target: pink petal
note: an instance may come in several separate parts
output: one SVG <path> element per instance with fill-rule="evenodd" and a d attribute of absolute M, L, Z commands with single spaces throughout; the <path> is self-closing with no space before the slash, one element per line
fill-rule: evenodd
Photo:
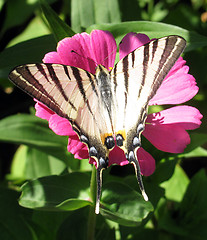
<path fill-rule="evenodd" d="M 35 105 L 36 112 L 35 115 L 40 118 L 45 119 L 48 121 L 49 121 L 50 117 L 55 113 L 46 107 L 46 106 L 39 102 L 35 99 L 33 100 L 37 102 Z"/>
<path fill-rule="evenodd" d="M 47 63 L 58 63 L 76 67 L 83 69 L 95 74 L 95 69 L 98 64 L 103 64 L 108 70 L 113 67 L 115 59 L 117 46 L 114 38 L 112 34 L 106 31 L 98 30 L 93 30 L 90 35 L 86 33 L 77 34 L 72 37 L 63 39 L 58 43 L 57 52 L 51 52 L 45 55 L 43 61 Z"/>
<path fill-rule="evenodd" d="M 97 164 L 95 160 L 91 157 L 89 157 L 89 164 L 94 164 L 94 165 L 97 169 Z"/>
<path fill-rule="evenodd" d="M 185 71 L 182 72 L 187 73 L 188 73 L 189 69 L 189 68 L 186 64 L 185 66 L 186 62 L 182 57 L 179 57 L 175 64 L 174 65 L 169 72 L 165 79 L 177 72 L 178 70 L 183 69 L 184 66 Z"/>
<path fill-rule="evenodd" d="M 132 32 L 131 32 L 126 35 L 125 36 L 122 40 L 120 44 L 120 48 L 119 53 L 120 59 L 124 58 L 127 55 L 134 50 L 143 45 L 149 42 L 150 42 L 150 40 L 148 36 L 144 34 L 139 33 L 139 34 Z"/>
<path fill-rule="evenodd" d="M 68 148 L 67 146 L 68 151 L 72 153 L 73 155 L 74 153 L 74 157 L 78 159 L 85 159 L 89 158 L 87 146 L 84 143 L 80 142 L 79 137 L 77 135 L 73 135 L 75 136 L 69 137 L 68 142 Z"/>
<path fill-rule="evenodd" d="M 176 106 L 162 111 L 157 113 L 155 113 L 148 115 L 147 119 L 147 123 L 158 124 L 175 124 L 185 129 L 186 130 L 192 130 L 197 128 L 200 126 L 202 117 L 203 117 L 199 111 L 199 110 L 193 107 L 184 105 L 185 106 Z"/>
<path fill-rule="evenodd" d="M 197 94 L 198 90 L 195 79 L 192 75 L 188 74 L 188 70 L 189 70 L 188 66 L 184 65 L 185 62 L 181 57 L 175 64 L 161 85 L 156 94 L 150 101 L 149 105 L 153 105 L 174 104 L 178 104 L 183 103 L 189 100 L 195 96 Z"/>
<path fill-rule="evenodd" d="M 139 148 L 137 152 L 138 159 L 140 167 L 140 168 L 142 175 L 147 176 L 152 175 L 155 170 L 155 159 L 147 152 L 142 148 Z"/>
<path fill-rule="evenodd" d="M 57 51 L 60 58 L 63 64 L 80 68 L 88 71 L 95 74 L 95 70 L 96 64 L 93 58 L 93 54 L 90 43 L 90 35 L 86 33 L 80 33 L 82 34 L 77 34 L 70 38 L 66 38 L 62 40 L 58 43 Z"/>
<path fill-rule="evenodd" d="M 94 58 L 93 58 L 97 64 L 101 64 L 105 66 L 109 71 L 111 67 L 112 68 L 113 68 L 115 60 L 117 47 L 115 40 L 113 36 L 110 32 L 106 31 L 99 30 L 95 30 L 93 31 L 92 31 L 90 36 L 91 38 L 91 44 L 92 50 L 94 54 Z"/>
<path fill-rule="evenodd" d="M 116 164 L 121 166 L 125 165 L 129 163 L 125 156 L 125 155 L 122 149 L 117 146 L 115 146 L 113 150 L 109 153 L 109 166 L 113 164 Z"/>
<path fill-rule="evenodd" d="M 190 142 L 190 138 L 188 134 L 183 127 L 181 127 L 178 123 L 172 124 L 162 124 L 154 122 L 154 124 L 147 124 L 145 125 L 145 129 L 143 133 L 144 138 L 145 137 L 158 149 L 165 152 L 176 153 L 182 153 L 186 147 Z"/>
<path fill-rule="evenodd" d="M 45 63 L 50 63 L 63 64 L 63 63 L 60 57 L 57 52 L 50 52 L 46 54 L 45 55 L 42 61 Z"/>
<path fill-rule="evenodd" d="M 70 123 L 67 119 L 61 117 L 56 114 L 54 114 L 50 117 L 49 122 L 49 127 L 58 135 L 67 136 L 71 137 L 70 136 L 76 135 L 76 134 L 72 128 L 72 127 Z"/>
<path fill-rule="evenodd" d="M 155 168 L 155 161 L 153 157 L 147 152 L 142 148 L 139 148 L 137 152 L 138 160 L 140 165 L 141 173 L 146 176 L 148 176 L 152 174 L 154 172 Z M 110 153 L 109 156 L 109 166 L 113 164 L 116 164 L 121 166 L 129 164 L 128 160 L 127 160 L 123 151 L 123 150 L 116 146 L 115 147 Z"/>

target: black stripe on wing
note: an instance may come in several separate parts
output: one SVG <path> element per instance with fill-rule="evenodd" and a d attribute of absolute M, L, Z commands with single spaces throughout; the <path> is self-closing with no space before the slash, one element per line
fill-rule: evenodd
<path fill-rule="evenodd" d="M 59 79 L 56 74 L 54 69 L 52 65 L 48 64 L 46 65 L 51 78 L 55 83 L 59 91 L 65 100 L 65 101 L 69 102 L 68 96 L 66 94 L 63 88 L 62 87 L 62 86 Z"/>
<path fill-rule="evenodd" d="M 173 66 L 185 47 L 185 40 L 178 36 L 168 36 L 168 37 L 157 39 L 149 43 L 144 45 L 143 52 L 143 72 L 141 86 L 139 91 L 138 96 L 139 97 L 142 91 L 147 77 L 147 73 L 148 71 L 152 71 L 152 69 L 156 69 L 153 79 L 152 83 L 153 82 L 151 94 L 149 95 L 148 100 L 150 100 L 154 95 L 161 84 L 163 80 Z M 155 61 L 156 55 L 159 56 L 160 54 L 160 59 L 158 63 L 156 62 Z M 164 41 L 164 47 L 160 47 L 159 43 Z M 175 44 L 181 41 L 180 45 L 179 47 Z"/>
<path fill-rule="evenodd" d="M 53 111 L 55 112 L 62 117 L 67 118 L 68 118 L 67 114 L 65 114 L 62 110 L 61 112 L 60 106 L 52 96 L 46 91 L 44 87 L 35 76 L 35 74 L 32 74 L 30 70 L 31 67 L 36 67 L 37 68 L 37 72 L 41 73 L 43 77 L 47 80 L 48 84 L 50 81 L 43 67 L 44 66 L 46 66 L 50 72 L 50 76 L 53 77 L 54 81 L 62 96 L 71 106 L 76 112 L 78 110 L 68 98 L 62 88 L 58 78 L 57 77 L 54 73 L 54 68 L 53 70 L 52 64 L 33 64 L 31 65 L 23 65 L 16 68 L 9 74 L 9 79 L 16 85 L 24 91 L 31 96 L 44 104 Z"/>
<path fill-rule="evenodd" d="M 152 56 L 151 63 L 154 59 L 155 53 L 157 49 L 158 45 L 158 39 L 157 39 L 153 41 L 152 54 Z"/>
<path fill-rule="evenodd" d="M 129 74 L 128 73 L 129 61 L 128 56 L 129 56 L 128 54 L 125 58 L 124 56 L 123 63 L 123 69 L 122 70 L 124 74 L 124 80 L 125 78 L 124 84 L 125 82 L 125 89 L 127 94 L 128 92 L 128 86 Z"/>
<path fill-rule="evenodd" d="M 155 81 L 158 83 L 153 85 L 151 94 L 148 99 L 149 101 L 156 92 L 158 88 L 161 84 L 164 79 L 179 57 L 184 49 L 185 47 L 185 40 L 180 37 L 176 36 L 169 36 L 165 38 L 165 46 L 163 50 L 163 52 L 161 56 L 157 70 L 154 77 L 154 83 Z M 156 44 L 153 41 L 152 55 L 156 54 L 156 51 L 159 47 L 159 41 L 155 40 Z M 180 49 L 177 48 L 176 43 L 181 40 L 183 40 L 183 45 L 180 46 Z"/>
<path fill-rule="evenodd" d="M 72 70 L 77 83 L 79 89 L 84 101 L 86 104 L 92 116 L 94 116 L 90 106 L 88 100 L 86 96 L 86 93 L 84 89 L 82 80 L 83 80 L 80 74 L 80 70 L 78 68 L 72 67 L 71 68 Z M 95 87 L 94 88 L 95 90 Z"/>
<path fill-rule="evenodd" d="M 148 67 L 149 59 L 149 44 L 146 44 L 144 48 L 144 50 L 143 55 L 144 53 L 143 60 L 143 68 L 142 79 L 140 87 L 138 94 L 138 98 L 140 96 L 142 89 L 145 83 L 146 75 Z"/>
<path fill-rule="evenodd" d="M 97 97 L 98 97 L 98 93 L 96 88 L 95 85 L 94 81 L 91 76 L 92 75 L 88 73 L 90 72 L 85 71 L 90 82 L 93 90 Z"/>

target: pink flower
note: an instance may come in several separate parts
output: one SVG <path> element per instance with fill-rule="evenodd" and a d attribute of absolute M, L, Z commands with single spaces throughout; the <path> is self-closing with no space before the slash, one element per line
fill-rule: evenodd
<path fill-rule="evenodd" d="M 103 64 L 109 71 L 114 65 L 117 46 L 112 34 L 106 31 L 93 30 L 90 35 L 86 33 L 77 34 L 70 38 L 66 38 L 59 42 L 57 47 L 57 51 L 48 53 L 44 57 L 43 62 L 48 63 L 58 63 L 78 67 L 86 70 L 94 74 L 95 70 L 97 64 Z M 143 136 L 149 140 L 155 147 L 162 151 L 173 153 L 181 153 L 190 142 L 190 138 L 186 130 L 197 129 L 200 125 L 202 116 L 196 108 L 184 105 L 182 106 L 177 106 L 155 113 L 148 115 Z M 186 62 L 180 57 L 168 74 L 155 96 L 151 100 L 149 105 L 180 104 L 189 100 L 197 94 L 198 90 L 194 77 L 188 73 L 189 67 L 185 65 Z M 68 144 L 68 151 L 74 154 L 74 158 L 85 159 L 89 157 L 86 145 L 81 142 L 76 134 L 73 130 L 68 120 L 60 117 L 42 104 L 37 102 L 35 106 L 36 110 L 36 115 L 41 118 L 48 120 L 50 128 L 58 135 L 64 135 L 69 137 Z M 119 55 L 121 59 L 135 49 L 150 41 L 147 35 L 141 34 L 129 33 L 123 39 L 120 45 Z M 152 175 L 155 169 L 155 161 L 153 157 L 141 147 L 137 152 L 142 175 Z M 116 146 L 110 153 L 109 158 L 109 165 L 116 163 L 120 165 L 128 164 L 124 152 Z M 94 163 L 93 158 L 88 161 Z"/>

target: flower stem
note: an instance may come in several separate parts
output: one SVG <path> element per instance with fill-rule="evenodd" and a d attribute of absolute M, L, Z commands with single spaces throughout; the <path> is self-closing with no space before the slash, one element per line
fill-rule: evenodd
<path fill-rule="evenodd" d="M 96 219 L 95 208 L 91 206 L 90 205 L 89 214 L 88 220 L 87 235 L 87 240 L 94 240 L 95 234 Z"/>
<path fill-rule="evenodd" d="M 87 236 L 87 240 L 94 240 L 95 233 L 96 219 L 95 209 L 96 199 L 96 169 L 94 165 L 92 171 L 91 175 L 90 190 L 90 197 L 93 203 L 93 206 L 90 206 L 88 219 Z"/>

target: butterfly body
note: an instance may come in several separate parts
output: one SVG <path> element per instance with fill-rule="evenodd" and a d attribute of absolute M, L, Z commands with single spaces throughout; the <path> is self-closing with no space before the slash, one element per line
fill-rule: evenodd
<path fill-rule="evenodd" d="M 181 37 L 177 36 L 169 36 L 163 38 L 154 40 L 133 51 L 117 63 L 110 72 L 102 65 L 97 66 L 95 75 L 79 68 L 58 64 L 28 64 L 17 67 L 10 73 L 9 78 L 16 85 L 60 116 L 69 120 L 74 130 L 78 135 L 81 141 L 88 146 L 89 154 L 96 161 L 97 173 L 97 194 L 96 213 L 99 213 L 99 204 L 101 192 L 102 178 L 102 170 L 108 166 L 109 160 L 109 154 L 117 144 L 124 152 L 128 161 L 134 165 L 137 178 L 142 194 L 146 200 L 148 199 L 143 186 L 137 154 L 137 150 L 141 147 L 141 133 L 144 131 L 145 121 L 147 117 L 147 108 L 150 100 L 156 93 L 162 82 L 184 49 L 186 44 L 185 40 Z"/>

